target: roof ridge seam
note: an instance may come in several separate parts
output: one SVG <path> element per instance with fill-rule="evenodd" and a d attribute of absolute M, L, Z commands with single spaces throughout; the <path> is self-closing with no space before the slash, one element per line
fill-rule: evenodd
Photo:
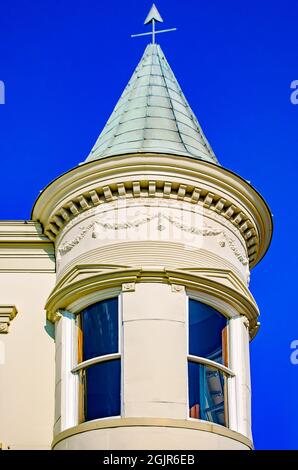
<path fill-rule="evenodd" d="M 143 135 L 143 142 L 146 138 L 146 124 L 148 120 L 148 107 L 150 106 L 149 101 L 151 95 L 150 94 L 150 90 L 151 86 L 150 83 L 150 79 L 153 67 L 153 54 L 151 54 L 151 64 L 149 78 L 148 86 L 148 90 L 146 98 L 146 111 L 144 120 Z"/>
<path fill-rule="evenodd" d="M 209 154 L 214 159 L 216 163 L 218 163 L 217 159 L 206 137 L 205 136 L 196 116 L 192 110 L 191 106 L 189 105 L 188 101 L 183 92 L 175 76 L 173 77 L 175 81 L 181 96 L 186 106 L 190 111 L 191 115 L 191 117 L 204 143 L 205 144 Z M 169 68 L 169 65 L 166 58 L 164 58 L 164 59 L 168 66 Z"/>
<path fill-rule="evenodd" d="M 179 127 L 178 128 L 177 121 L 175 111 L 172 102 L 172 101 L 169 97 L 170 104 L 173 114 L 175 118 L 175 123 L 180 140 L 186 151 L 187 153 L 188 151 L 188 150 L 183 139 L 182 138 Z M 162 67 L 161 63 L 160 56 L 161 55 L 157 54 L 161 71 L 163 78 L 167 91 L 167 92 L 169 96 L 169 91 L 167 85 L 164 73 Z M 157 47 L 158 52 L 161 51 L 159 44 Z"/>

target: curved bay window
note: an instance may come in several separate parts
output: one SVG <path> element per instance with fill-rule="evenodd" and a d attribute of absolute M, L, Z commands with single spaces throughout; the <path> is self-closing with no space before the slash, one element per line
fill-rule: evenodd
<path fill-rule="evenodd" d="M 230 375 L 234 375 L 228 368 L 227 325 L 227 319 L 221 314 L 211 307 L 195 300 L 189 299 L 189 343 L 188 366 L 189 411 L 189 417 L 200 419 L 223 425 L 228 427 L 227 398 L 227 380 Z"/>
<path fill-rule="evenodd" d="M 80 312 L 78 320 L 79 333 L 78 338 L 78 366 L 72 371 L 79 373 L 80 382 L 79 401 L 80 422 L 107 417 L 116 416 L 121 415 L 120 394 L 121 370 L 120 351 L 118 298 L 112 298 L 97 303 L 86 308 Z"/>

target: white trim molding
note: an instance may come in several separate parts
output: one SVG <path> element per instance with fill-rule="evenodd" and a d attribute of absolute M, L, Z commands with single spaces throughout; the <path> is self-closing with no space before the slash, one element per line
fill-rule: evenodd
<path fill-rule="evenodd" d="M 251 432 L 251 394 L 250 371 L 249 346 L 249 336 L 246 318 L 240 315 L 229 320 L 229 353 L 230 361 L 229 365 L 234 372 L 236 376 L 231 378 L 229 389 L 229 394 L 230 398 L 236 406 L 232 407 L 234 413 L 232 417 L 231 426 L 232 429 L 252 439 Z"/>
<path fill-rule="evenodd" d="M 76 373 L 83 369 L 86 369 L 91 366 L 101 363 L 118 359 L 122 358 L 121 357 L 121 353 L 115 353 L 113 354 L 109 354 L 92 358 L 82 362 L 72 369 L 72 373 Z"/>
<path fill-rule="evenodd" d="M 188 355 L 187 357 L 188 361 L 200 364 L 205 365 L 213 369 L 218 370 L 224 373 L 225 375 L 233 377 L 235 374 L 231 369 L 219 363 L 200 356 Z"/>
<path fill-rule="evenodd" d="M 55 400 L 56 404 L 55 423 L 60 420 L 60 430 L 62 431 L 78 424 L 78 376 L 72 372 L 77 356 L 77 337 L 75 315 L 65 310 L 59 310 L 59 320 L 56 324 L 55 340 L 56 344 L 56 395 Z"/>
<path fill-rule="evenodd" d="M 0 221 L 0 273 L 55 273 L 55 258 L 54 245 L 52 241 L 44 235 L 42 226 L 38 222 L 23 220 L 25 221 Z"/>
<path fill-rule="evenodd" d="M 73 314 L 77 314 L 89 306 L 98 302 L 119 296 L 121 292 L 121 287 L 116 286 L 111 288 L 96 291 L 86 295 L 82 294 L 77 300 L 68 305 L 67 310 Z"/>
<path fill-rule="evenodd" d="M 194 272 L 190 272 L 183 270 L 170 270 L 161 266 L 153 267 L 112 269 L 107 272 L 103 272 L 100 265 L 77 265 L 59 281 L 48 299 L 46 306 L 48 320 L 54 322 L 58 319 L 57 312 L 61 309 L 66 309 L 73 313 L 77 313 L 90 304 L 107 298 L 107 291 L 111 297 L 120 293 L 123 284 L 128 284 L 147 282 L 153 282 L 184 286 L 188 292 L 197 292 L 204 303 L 210 303 L 210 300 L 203 300 L 203 296 L 209 299 L 213 299 L 212 305 L 227 316 L 233 312 L 246 316 L 249 320 L 251 339 L 255 334 L 258 328 L 258 322 L 259 310 L 247 287 L 231 272 L 224 270 L 205 269 Z M 227 283 L 218 282 L 218 272 Z"/>

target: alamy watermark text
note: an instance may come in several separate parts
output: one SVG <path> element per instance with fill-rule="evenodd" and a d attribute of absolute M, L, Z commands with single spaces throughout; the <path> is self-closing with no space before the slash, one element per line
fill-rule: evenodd
<path fill-rule="evenodd" d="M 298 105 L 298 80 L 293 80 L 291 83 L 290 88 L 294 90 L 295 91 L 292 91 L 290 98 L 292 104 L 294 105 Z"/>
<path fill-rule="evenodd" d="M 5 104 L 5 87 L 4 82 L 0 80 L 0 105 L 3 104 Z"/>
<path fill-rule="evenodd" d="M 293 340 L 291 343 L 290 347 L 292 351 L 290 358 L 291 363 L 294 365 L 298 365 L 298 340 Z"/>

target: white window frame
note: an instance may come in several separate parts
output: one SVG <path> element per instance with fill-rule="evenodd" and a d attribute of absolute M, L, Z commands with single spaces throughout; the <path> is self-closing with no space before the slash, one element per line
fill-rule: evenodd
<path fill-rule="evenodd" d="M 72 336 L 76 346 L 76 354 L 72 365 L 71 372 L 76 378 L 76 395 L 75 408 L 73 411 L 76 418 L 76 425 L 80 424 L 79 417 L 80 412 L 79 407 L 79 385 L 78 374 L 83 370 L 95 364 L 112 361 L 120 358 L 120 415 L 116 415 L 109 417 L 96 418 L 87 422 L 93 421 L 120 418 L 123 414 L 123 345 L 123 340 L 122 301 L 121 288 L 114 288 L 110 289 L 107 289 L 90 294 L 82 297 L 68 307 L 67 311 L 75 314 L 75 328 L 76 334 Z M 118 352 L 116 353 L 100 356 L 78 363 L 78 353 L 77 349 L 78 341 L 78 328 L 79 314 L 85 309 L 95 304 L 113 298 L 118 298 Z"/>
<path fill-rule="evenodd" d="M 221 314 L 227 319 L 228 343 L 228 359 L 230 364 L 229 323 L 229 319 L 238 316 L 234 309 L 220 300 L 208 294 L 187 290 L 186 294 L 186 323 L 187 345 L 187 372 L 189 362 L 197 363 L 203 365 L 208 366 L 224 374 L 227 381 L 227 394 L 226 401 L 227 425 L 224 426 L 217 423 L 211 422 L 212 425 L 219 426 L 231 429 L 234 424 L 234 417 L 232 412 L 231 414 L 230 396 L 234 396 L 234 383 L 232 383 L 233 379 L 235 380 L 235 374 L 233 370 L 221 364 L 206 358 L 189 354 L 189 301 L 193 300 L 209 306 L 213 308 Z M 197 421 L 208 422 L 197 418 L 193 418 L 189 416 L 189 376 L 187 373 L 187 419 L 197 422 Z"/>

